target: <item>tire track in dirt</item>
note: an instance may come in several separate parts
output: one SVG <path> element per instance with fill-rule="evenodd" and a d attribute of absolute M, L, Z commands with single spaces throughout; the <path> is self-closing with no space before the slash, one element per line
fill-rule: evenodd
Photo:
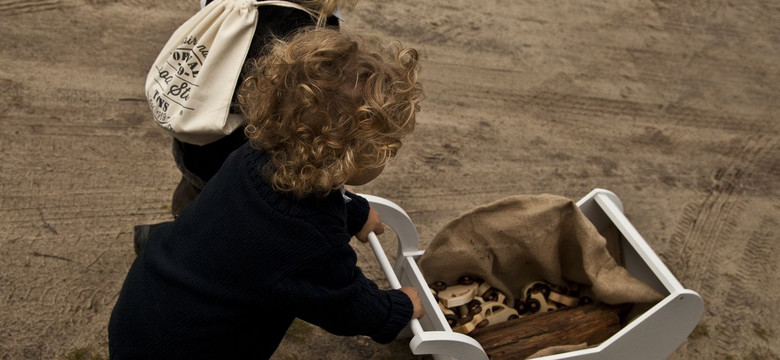
<path fill-rule="evenodd" d="M 668 252 L 661 255 L 681 282 L 687 287 L 700 292 L 711 310 L 705 314 L 704 323 L 717 329 L 714 352 L 722 356 L 730 356 L 741 350 L 734 341 L 739 341 L 738 333 L 746 331 L 748 335 L 752 329 L 745 329 L 744 325 L 757 320 L 760 315 L 755 310 L 766 304 L 758 304 L 765 279 L 777 265 L 775 251 L 774 236 L 766 231 L 776 226 L 777 221 L 766 214 L 749 236 L 743 236 L 755 221 L 743 217 L 748 203 L 744 196 L 745 186 L 756 173 L 766 171 L 761 165 L 778 150 L 778 138 L 769 136 L 748 137 L 743 146 L 730 154 L 732 161 L 726 166 L 717 170 L 708 194 L 700 204 L 687 204 L 666 249 L 676 249 L 675 253 Z"/>
<path fill-rule="evenodd" d="M 737 350 L 745 351 L 738 341 L 746 335 L 751 337 L 757 329 L 774 328 L 774 323 L 762 315 L 758 309 L 769 309 L 776 305 L 778 299 L 767 298 L 767 294 L 763 290 L 777 278 L 779 245 L 770 229 L 776 229 L 779 221 L 770 216 L 764 215 L 757 229 L 751 233 L 739 260 L 739 269 L 735 272 L 733 281 L 729 281 L 730 286 L 725 296 L 721 298 L 726 304 L 727 311 L 721 314 L 721 321 L 729 326 L 721 326 L 721 330 L 717 335 L 716 352 L 719 356 L 735 358 Z M 760 352 L 759 348 L 750 350 L 756 353 Z"/>
<path fill-rule="evenodd" d="M 679 249 L 676 258 L 667 259 L 675 265 L 678 275 L 687 279 L 687 284 L 695 289 L 702 285 L 701 281 L 703 276 L 707 275 L 708 265 L 719 240 L 726 241 L 733 240 L 727 236 L 733 229 L 732 213 L 742 209 L 743 205 L 737 204 L 741 189 L 741 185 L 752 173 L 755 164 L 761 161 L 764 156 L 777 146 L 777 139 L 769 137 L 759 136 L 748 138 L 744 146 L 732 155 L 733 161 L 725 167 L 718 169 L 713 177 L 713 183 L 706 198 L 698 205 L 690 204 L 686 207 L 675 231 L 670 239 L 671 248 Z"/>
<path fill-rule="evenodd" d="M 765 23 L 762 18 L 770 18 L 779 11 L 776 1 L 770 0 L 744 2 L 738 6 L 731 2 L 716 2 L 700 3 L 698 10 L 695 14 L 679 10 L 685 5 L 681 2 L 652 0 L 656 9 L 663 19 L 663 29 L 688 36 L 705 33 L 726 36 L 737 36 L 743 33 L 780 35 L 776 26 L 762 26 L 766 24 L 771 24 L 771 22 Z M 758 13 L 730 11 L 736 7 L 743 9 L 750 8 L 758 8 Z M 718 20 L 714 21 L 702 21 L 706 18 Z M 752 21 L 743 21 L 747 19 Z"/>
<path fill-rule="evenodd" d="M 55 10 L 73 6 L 84 6 L 83 2 L 90 6 L 103 7 L 113 5 L 119 5 L 127 7 L 142 8 L 147 8 L 153 5 L 157 10 L 170 9 L 176 10 L 172 13 L 192 14 L 199 9 L 198 0 L 180 1 L 165 1 L 163 2 L 151 0 L 127 0 L 123 1 L 113 0 L 97 0 L 75 1 L 80 4 L 70 4 L 74 1 L 50 0 L 0 0 L 0 17 Z"/>
<path fill-rule="evenodd" d="M 634 74 L 626 75 L 624 80 L 633 85 L 638 84 L 651 87 L 659 94 L 689 94 L 692 88 L 691 84 L 696 83 L 698 87 L 705 85 L 712 89 L 733 88 L 743 89 L 753 101 L 759 101 L 755 98 L 770 93 L 767 85 L 779 77 L 778 73 L 772 70 L 756 71 L 751 60 L 760 58 L 761 53 L 748 51 L 741 53 L 742 57 L 750 60 L 731 58 L 723 58 L 722 52 L 727 52 L 727 49 L 718 48 L 717 43 L 695 52 L 687 51 L 666 51 L 638 48 L 611 48 L 601 56 L 617 63 L 629 62 L 638 68 Z M 596 78 L 609 78 L 612 74 L 603 67 L 589 72 L 589 76 Z M 707 69 L 696 73 L 691 73 L 692 69 Z M 712 73 L 719 73 L 719 77 L 713 77 Z M 670 73 L 669 68 L 679 70 Z"/>
<path fill-rule="evenodd" d="M 58 9 L 64 7 L 64 6 L 60 0 L 0 0 L 0 17 L 17 15 L 27 13 L 39 12 Z"/>
<path fill-rule="evenodd" d="M 200 8 L 199 0 L 185 0 L 169 1 L 147 0 L 82 0 L 93 6 L 100 7 L 110 6 L 115 4 L 135 8 L 153 8 L 157 11 L 166 10 L 174 10 L 174 14 L 180 11 L 187 11 L 182 13 L 183 14 L 193 13 Z"/>
<path fill-rule="evenodd" d="M 714 129 L 731 131 L 748 132 L 762 127 L 767 119 L 743 115 L 709 111 L 676 104 L 645 103 L 628 100 L 622 100 L 576 95 L 544 90 L 530 96 L 528 100 L 531 106 L 538 109 L 534 115 L 563 123 L 576 123 L 580 127 L 584 121 L 590 121 L 594 125 L 599 125 L 603 123 L 605 117 L 616 117 L 628 115 L 637 118 L 656 120 L 660 117 L 666 119 L 668 124 L 701 129 Z M 515 104 L 519 102 L 524 100 L 515 99 Z"/>
<path fill-rule="evenodd" d="M 747 114 L 712 111 L 675 103 L 669 104 L 637 101 L 626 99 L 613 99 L 595 96 L 588 96 L 559 91 L 559 89 L 568 87 L 565 80 L 558 80 L 554 78 L 549 82 L 522 93 L 508 89 L 497 89 L 493 86 L 486 85 L 464 84 L 473 90 L 465 93 L 458 87 L 443 89 L 440 99 L 431 100 L 447 105 L 458 105 L 457 102 L 447 104 L 447 99 L 456 99 L 460 102 L 467 103 L 473 106 L 494 106 L 515 111 L 519 108 L 529 110 L 537 118 L 550 120 L 560 124 L 574 123 L 578 126 L 583 126 L 582 122 L 586 121 L 595 126 L 602 126 L 605 118 L 614 118 L 628 115 L 634 118 L 656 121 L 663 119 L 669 124 L 702 129 L 748 132 L 766 126 L 766 118 Z"/>

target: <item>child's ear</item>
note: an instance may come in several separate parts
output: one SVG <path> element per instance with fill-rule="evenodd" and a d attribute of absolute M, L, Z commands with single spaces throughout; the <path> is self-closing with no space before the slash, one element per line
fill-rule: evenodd
<path fill-rule="evenodd" d="M 379 176 L 384 169 L 384 165 L 379 167 L 360 170 L 347 181 L 346 185 L 358 186 L 367 184 Z"/>

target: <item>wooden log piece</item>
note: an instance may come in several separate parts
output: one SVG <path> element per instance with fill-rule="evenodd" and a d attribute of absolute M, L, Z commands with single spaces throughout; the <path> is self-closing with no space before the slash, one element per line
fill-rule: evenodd
<path fill-rule="evenodd" d="M 612 306 L 598 303 L 530 315 L 514 320 L 474 330 L 470 335 L 481 344 L 491 360 L 512 359 L 523 359 L 542 349 L 552 346 L 578 344 L 585 342 L 590 346 L 603 342 L 621 329 L 619 314 L 627 310 L 630 305 Z"/>

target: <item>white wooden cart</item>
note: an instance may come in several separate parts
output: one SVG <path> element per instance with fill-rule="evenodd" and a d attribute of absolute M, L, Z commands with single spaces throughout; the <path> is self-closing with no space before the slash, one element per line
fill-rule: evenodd
<path fill-rule="evenodd" d="M 624 263 L 629 273 L 664 294 L 665 298 L 645 312 L 638 315 L 617 333 L 596 347 L 538 358 L 543 360 L 572 359 L 584 360 L 601 359 L 653 359 L 665 359 L 686 339 L 698 322 L 704 310 L 702 298 L 694 291 L 683 287 L 624 215 L 621 201 L 613 192 L 602 189 L 595 189 L 576 203 L 599 231 L 613 223 L 619 231 Z M 391 265 L 379 241 L 372 232 L 369 236 L 369 242 L 392 287 L 413 286 L 419 291 L 426 314 L 421 320 L 412 320 L 400 337 L 410 338 L 410 350 L 416 355 L 433 355 L 434 359 L 488 360 L 487 356 L 481 345 L 471 337 L 452 331 L 428 288 L 427 282 L 423 277 L 415 261 L 425 252 L 419 248 L 419 238 L 413 223 L 401 207 L 385 199 L 369 195 L 363 195 L 379 213 L 383 222 L 394 230 L 398 237 L 398 249 L 395 266 Z"/>

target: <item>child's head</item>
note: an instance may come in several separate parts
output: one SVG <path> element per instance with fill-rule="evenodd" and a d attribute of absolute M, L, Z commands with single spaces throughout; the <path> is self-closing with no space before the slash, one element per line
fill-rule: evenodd
<path fill-rule="evenodd" d="M 353 9 L 358 0 L 301 0 L 300 4 L 318 13 L 319 14 L 318 25 L 323 26 L 327 17 L 328 16 L 332 15 L 341 9 Z"/>
<path fill-rule="evenodd" d="M 402 138 L 412 132 L 415 126 L 415 115 L 423 95 L 418 78 L 418 53 L 413 49 L 382 46 L 377 42 L 343 34 L 334 30 L 318 28 L 305 30 L 286 42 L 276 41 L 268 56 L 258 59 L 256 69 L 243 86 L 240 97 L 244 113 L 248 120 L 246 132 L 253 146 L 267 152 L 270 156 L 267 172 L 270 184 L 277 190 L 301 197 L 313 194 L 322 195 L 346 183 L 352 178 L 382 167 L 400 148 Z"/>

